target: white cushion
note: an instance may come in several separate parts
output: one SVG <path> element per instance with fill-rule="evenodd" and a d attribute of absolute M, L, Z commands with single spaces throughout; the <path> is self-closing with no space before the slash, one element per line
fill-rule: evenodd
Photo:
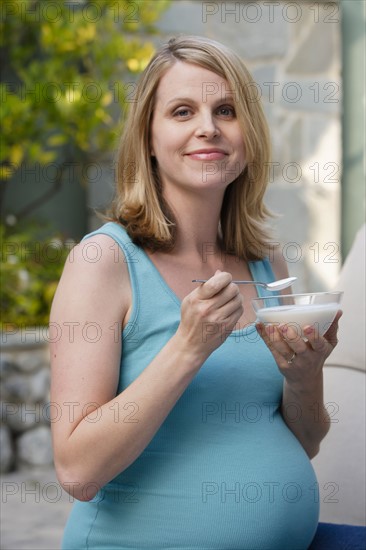
<path fill-rule="evenodd" d="M 366 284 L 365 271 L 365 244 L 366 224 L 358 232 L 354 243 L 349 254 L 346 259 L 341 271 L 335 290 L 340 290 L 344 291 L 341 306 L 343 311 L 343 315 L 339 322 L 338 344 L 328 359 L 326 364 L 350 367 L 365 371 L 365 337 L 366 331 L 365 324 L 365 288 Z"/>
<path fill-rule="evenodd" d="M 366 374 L 359 370 L 340 367 L 329 367 L 324 367 L 324 396 L 328 411 L 332 418 L 332 424 L 329 432 L 321 444 L 320 453 L 312 461 L 319 482 L 320 521 L 334 523 L 339 523 L 357 525 L 366 525 L 365 482 L 366 459 L 365 446 L 365 388 Z"/>
<path fill-rule="evenodd" d="M 343 523 L 357 525 L 366 525 L 365 481 L 366 459 L 365 444 L 366 392 L 365 354 L 365 234 L 366 224 L 359 231 L 342 269 L 335 289 L 344 291 L 341 307 L 344 313 L 340 321 L 339 343 L 328 359 L 324 368 L 324 396 L 328 411 L 332 416 L 331 429 L 321 445 L 320 453 L 312 461 L 318 478 L 320 505 L 320 521 L 334 523 Z"/>

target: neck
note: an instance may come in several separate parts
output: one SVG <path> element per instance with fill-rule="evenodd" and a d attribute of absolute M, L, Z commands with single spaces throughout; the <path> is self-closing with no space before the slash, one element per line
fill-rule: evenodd
<path fill-rule="evenodd" d="M 180 193 L 178 197 L 176 193 L 173 201 L 166 198 L 174 214 L 177 226 L 176 241 L 173 253 L 181 256 L 196 255 L 214 254 L 219 251 L 218 234 L 218 228 L 223 195 L 223 191 L 220 191 L 220 197 L 215 193 L 198 195 L 195 193 L 194 197 L 184 193 Z"/>

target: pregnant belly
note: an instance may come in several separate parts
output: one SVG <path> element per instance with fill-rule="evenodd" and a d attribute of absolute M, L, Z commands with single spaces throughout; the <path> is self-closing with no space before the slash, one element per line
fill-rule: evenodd
<path fill-rule="evenodd" d="M 76 503 L 65 534 L 65 542 L 69 538 L 71 548 L 85 547 L 75 545 L 75 537 L 88 536 L 88 548 L 119 549 L 153 549 L 286 550 L 305 550 L 310 544 L 317 526 L 319 510 L 316 480 L 312 466 L 301 446 L 281 420 L 276 419 L 270 431 L 263 431 L 256 425 L 243 441 L 227 425 L 224 437 L 203 441 L 190 441 L 191 449 L 186 441 L 180 446 L 172 441 L 150 446 L 128 469 L 101 490 L 92 503 Z"/>

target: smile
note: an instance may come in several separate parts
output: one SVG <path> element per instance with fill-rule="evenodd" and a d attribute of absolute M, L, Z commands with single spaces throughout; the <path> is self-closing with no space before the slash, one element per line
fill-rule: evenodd
<path fill-rule="evenodd" d="M 188 153 L 184 156 L 187 156 L 195 160 L 220 160 L 224 159 L 227 155 L 227 153 L 221 150 L 217 149 L 214 149 L 210 150 L 201 150 L 193 151 L 190 153 Z"/>

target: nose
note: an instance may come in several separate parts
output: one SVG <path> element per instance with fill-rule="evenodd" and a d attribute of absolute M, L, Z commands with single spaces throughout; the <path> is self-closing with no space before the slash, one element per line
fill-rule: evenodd
<path fill-rule="evenodd" d="M 197 128 L 195 133 L 197 137 L 211 139 L 220 135 L 220 131 L 215 119 L 212 113 L 202 113 L 198 120 Z"/>

